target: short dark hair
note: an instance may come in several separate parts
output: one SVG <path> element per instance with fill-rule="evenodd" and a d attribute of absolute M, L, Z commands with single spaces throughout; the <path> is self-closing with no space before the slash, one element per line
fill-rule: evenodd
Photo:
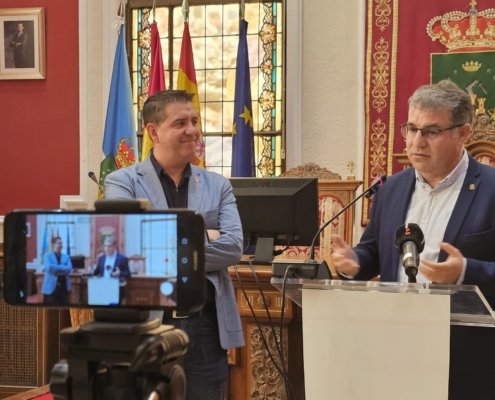
<path fill-rule="evenodd" d="M 451 123 L 454 125 L 461 125 L 472 122 L 472 114 L 473 108 L 470 96 L 450 80 L 443 80 L 436 84 L 420 86 L 409 99 L 408 103 L 410 107 L 425 109 L 433 109 L 451 111 Z"/>
<path fill-rule="evenodd" d="M 145 127 L 148 123 L 152 123 L 159 126 L 166 118 L 165 109 L 169 103 L 188 103 L 193 101 L 194 94 L 191 94 L 184 90 L 164 90 L 156 93 L 148 98 L 145 102 L 143 108 L 143 120 Z"/>
<path fill-rule="evenodd" d="M 51 244 L 54 245 L 58 240 L 62 241 L 61 237 L 57 236 L 55 238 L 54 236 L 51 240 Z"/>

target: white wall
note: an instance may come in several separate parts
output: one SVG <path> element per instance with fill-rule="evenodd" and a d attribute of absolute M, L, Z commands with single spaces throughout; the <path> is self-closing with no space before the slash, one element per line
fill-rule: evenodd
<path fill-rule="evenodd" d="M 302 96 L 303 135 L 302 152 L 303 162 L 311 161 L 340 174 L 345 178 L 348 174 L 346 166 L 350 160 L 356 163 L 362 156 L 358 152 L 358 144 L 361 140 L 361 134 L 364 127 L 364 99 L 362 95 L 364 87 L 364 2 L 359 0 L 339 1 L 317 0 L 319 1 L 305 1 L 303 7 L 303 47 L 302 51 L 303 61 Z M 357 171 L 356 175 L 360 176 L 362 171 Z"/>

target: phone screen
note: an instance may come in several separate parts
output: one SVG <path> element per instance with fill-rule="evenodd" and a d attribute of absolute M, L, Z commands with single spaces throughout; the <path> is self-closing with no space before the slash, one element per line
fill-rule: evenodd
<path fill-rule="evenodd" d="M 205 291 L 204 250 L 204 223 L 202 217 L 191 211 L 176 211 L 127 214 L 105 214 L 82 212 L 53 212 L 17 211 L 5 216 L 5 257 L 4 288 L 6 301 L 12 304 L 40 306 L 149 308 L 187 310 L 198 310 L 204 301 Z"/>

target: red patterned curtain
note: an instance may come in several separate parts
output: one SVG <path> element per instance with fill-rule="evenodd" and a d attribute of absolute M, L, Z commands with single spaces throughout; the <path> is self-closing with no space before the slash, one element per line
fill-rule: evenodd
<path fill-rule="evenodd" d="M 404 141 L 399 131 L 399 126 L 407 120 L 408 107 L 407 100 L 420 85 L 429 84 L 431 77 L 431 53 L 447 53 L 447 47 L 438 40 L 433 41 L 427 32 L 427 25 L 432 19 L 457 11 L 466 13 L 474 6 L 480 14 L 495 6 L 494 0 L 367 0 L 365 92 L 366 127 L 364 175 L 365 188 L 378 175 L 382 173 L 389 175 L 402 170 L 402 166 L 391 155 L 395 153 L 402 153 L 404 149 Z M 362 224 L 366 225 L 368 221 L 370 202 L 366 199 L 363 203 Z M 480 28 L 487 22 L 478 21 Z M 495 77 L 491 81 L 495 86 Z"/>

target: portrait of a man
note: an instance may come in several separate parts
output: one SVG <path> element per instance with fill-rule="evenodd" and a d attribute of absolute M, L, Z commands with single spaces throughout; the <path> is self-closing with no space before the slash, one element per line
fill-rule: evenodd
<path fill-rule="evenodd" d="M 34 21 L 4 21 L 4 38 L 5 60 L 5 68 L 35 68 L 34 49 Z"/>

